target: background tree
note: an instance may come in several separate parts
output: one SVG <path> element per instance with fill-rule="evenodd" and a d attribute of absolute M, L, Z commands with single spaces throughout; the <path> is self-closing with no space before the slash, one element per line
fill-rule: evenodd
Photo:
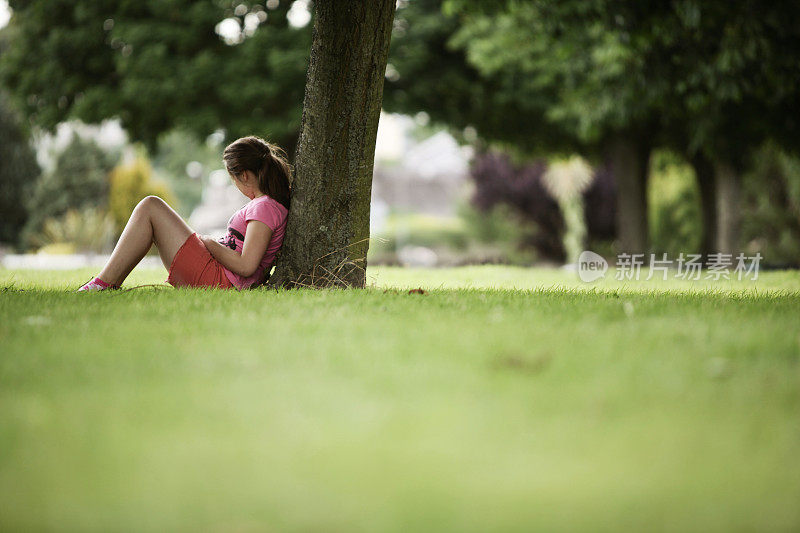
<path fill-rule="evenodd" d="M 774 265 L 779 267 L 800 268 L 800 158 L 791 156 L 782 151 L 773 143 L 769 143 L 756 154 L 753 165 L 742 177 L 742 233 L 743 240 L 751 251 L 759 251 Z"/>
<path fill-rule="evenodd" d="M 548 154 L 556 150 L 575 147 L 573 137 L 546 121 L 546 114 L 556 97 L 556 93 L 543 90 L 531 90 L 533 81 L 519 77 L 516 73 L 499 69 L 483 71 L 470 55 L 471 50 L 455 39 L 467 22 L 466 18 L 443 12 L 443 0 L 417 0 L 407 3 L 397 11 L 389 60 L 384 107 L 387 111 L 407 113 L 427 112 L 433 121 L 454 128 L 456 134 L 466 128 L 474 128 L 485 139 L 535 155 Z M 530 41 L 530 34 L 525 33 L 524 42 Z M 487 19 L 475 25 L 491 22 Z"/>
<path fill-rule="evenodd" d="M 227 140 L 254 133 L 268 137 L 292 152 L 299 129 L 303 89 L 310 41 L 310 27 L 293 28 L 286 19 L 290 2 L 268 3 L 272 8 L 251 2 L 173 0 L 169 2 L 129 2 L 117 0 L 100 4 L 62 0 L 9 1 L 13 14 L 8 26 L 1 31 L 11 44 L 0 59 L 0 79 L 5 81 L 32 122 L 48 131 L 67 118 L 78 118 L 92 124 L 117 115 L 132 139 L 154 148 L 158 135 L 176 126 L 194 132 L 201 140 L 218 128 L 225 129 Z M 228 44 L 214 31 L 222 20 L 242 31 Z"/>
<path fill-rule="evenodd" d="M 106 153 L 93 140 L 84 140 L 75 133 L 67 146 L 56 155 L 53 168 L 46 172 L 37 183 L 26 203 L 30 215 L 23 232 L 24 243 L 33 244 L 35 234 L 40 232 L 46 219 L 59 217 L 71 209 L 79 210 L 98 207 L 105 208 L 108 203 L 109 180 L 108 175 L 119 154 Z"/>
<path fill-rule="evenodd" d="M 756 153 L 766 141 L 771 140 L 786 150 L 795 151 L 800 147 L 796 117 L 800 111 L 795 85 L 800 77 L 800 65 L 796 60 L 800 47 L 800 27 L 790 22 L 800 17 L 800 5 L 790 2 L 763 3 L 748 1 L 735 3 L 686 1 L 674 4 L 668 13 L 662 7 L 654 13 L 653 52 L 647 59 L 651 71 L 648 77 L 654 80 L 673 80 L 673 85 L 659 102 L 666 142 L 679 150 L 694 165 L 701 193 L 705 225 L 704 248 L 731 253 L 740 251 L 743 244 L 740 235 L 742 204 L 741 182 L 743 173 L 752 165 Z"/>
<path fill-rule="evenodd" d="M 409 29 L 396 40 L 392 60 L 399 78 L 388 85 L 389 100 L 400 107 L 423 106 L 437 119 L 435 99 L 460 102 L 472 94 L 490 107 L 478 108 L 480 116 L 464 115 L 485 139 L 512 144 L 521 150 L 574 150 L 589 156 L 608 154 L 617 184 L 617 206 L 620 247 L 628 252 L 647 249 L 647 178 L 652 148 L 667 145 L 695 164 L 705 210 L 705 247 L 729 251 L 737 245 L 738 178 L 750 152 L 768 138 L 778 138 L 785 149 L 797 148 L 797 97 L 793 88 L 800 76 L 795 58 L 800 50 L 797 25 L 798 5 L 781 1 L 768 6 L 752 1 L 735 3 L 685 0 L 659 4 L 635 3 L 610 0 L 588 3 L 577 0 L 521 2 L 501 0 L 477 3 L 461 0 L 429 1 L 401 10 L 398 16 Z M 409 97 L 422 78 L 434 79 L 442 72 L 461 72 L 479 80 L 476 84 L 444 83 L 434 97 Z M 458 69 L 447 63 L 438 68 L 437 52 L 426 57 L 423 50 L 444 47 Z M 494 99 L 511 103 L 506 107 L 480 97 L 480 87 L 492 87 Z M 446 22 L 434 27 L 426 20 L 430 14 Z M 498 131 L 492 123 L 508 124 L 508 131 Z M 428 44 L 406 42 L 428 40 Z"/>
<path fill-rule="evenodd" d="M 602 30 L 601 10 L 575 1 L 568 6 L 544 2 L 532 3 L 502 2 L 445 4 L 433 0 L 411 4 L 397 14 L 409 29 L 397 37 L 391 60 L 400 78 L 388 84 L 388 103 L 408 112 L 415 106 L 423 106 L 433 117 L 459 127 L 474 126 L 483 139 L 511 146 L 529 156 L 558 153 L 579 152 L 600 163 L 607 153 L 617 181 L 618 229 L 623 250 L 644 250 L 647 242 L 647 215 L 645 193 L 648 160 L 652 145 L 643 133 L 648 129 L 651 117 L 641 95 L 641 87 L 626 80 L 632 55 Z M 478 82 L 461 84 L 446 81 L 431 95 L 420 94 L 420 78 L 437 78 L 443 72 L 466 73 Z M 437 101 L 468 101 L 473 106 L 454 122 L 438 110 Z M 437 57 L 443 54 L 436 47 L 445 49 L 451 61 L 440 66 Z M 581 16 L 589 22 L 585 25 L 577 22 Z M 431 17 L 442 21 L 434 26 Z"/>
<path fill-rule="evenodd" d="M 18 113 L 11 105 L 5 92 L 0 89 L 0 242 L 16 246 L 21 243 L 20 234 L 28 218 L 26 204 L 40 174 L 40 169 L 27 134 L 27 129 Z"/>
<path fill-rule="evenodd" d="M 331 0 L 315 4 L 316 15 L 303 110 L 302 126 L 296 158 L 296 170 L 286 236 L 271 283 L 278 285 L 295 284 L 364 286 L 369 233 L 370 198 L 375 146 L 392 25 L 396 0 L 356 3 L 345 0 Z"/>

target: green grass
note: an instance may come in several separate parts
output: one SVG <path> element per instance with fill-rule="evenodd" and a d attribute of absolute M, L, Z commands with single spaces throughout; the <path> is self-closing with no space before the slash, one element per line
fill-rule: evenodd
<path fill-rule="evenodd" d="M 0 271 L 0 420 L 0 530 L 153 531 L 214 531 L 667 530 L 672 531 L 799 530 L 800 516 L 800 272 L 766 272 L 755 282 L 604 282 L 588 286 L 564 271 L 487 266 L 440 270 L 369 269 L 369 290 L 231 292 L 150 288 L 88 295 L 71 292 L 90 272 Z M 161 283 L 164 271 L 136 270 L 129 284 Z M 407 294 L 408 287 L 426 287 L 427 294 Z"/>

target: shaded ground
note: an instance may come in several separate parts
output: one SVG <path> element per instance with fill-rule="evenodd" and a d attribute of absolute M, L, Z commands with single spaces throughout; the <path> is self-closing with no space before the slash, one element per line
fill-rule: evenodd
<path fill-rule="evenodd" d="M 564 271 L 495 267 L 442 270 L 369 269 L 373 288 L 362 291 L 235 292 L 155 289 L 88 295 L 66 292 L 92 273 L 0 271 L 0 478 L 0 529 L 155 530 L 533 530 L 796 530 L 800 525 L 800 468 L 796 460 L 800 442 L 800 276 L 795 273 L 762 273 L 758 282 L 612 282 L 588 287 Z M 130 284 L 161 282 L 163 270 L 138 270 Z M 425 287 L 425 295 L 391 287 Z"/>

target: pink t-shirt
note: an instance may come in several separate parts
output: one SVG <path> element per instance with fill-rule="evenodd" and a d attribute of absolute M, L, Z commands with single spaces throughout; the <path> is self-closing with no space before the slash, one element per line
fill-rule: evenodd
<path fill-rule="evenodd" d="M 256 272 L 251 276 L 246 278 L 234 273 L 223 267 L 230 282 L 238 289 L 246 289 L 263 281 L 266 276 L 267 270 L 272 265 L 281 246 L 284 236 L 288 211 L 282 204 L 268 196 L 264 195 L 253 199 L 233 215 L 228 222 L 228 234 L 217 241 L 241 254 L 248 221 L 255 220 L 265 223 L 273 232 L 265 253 Z"/>

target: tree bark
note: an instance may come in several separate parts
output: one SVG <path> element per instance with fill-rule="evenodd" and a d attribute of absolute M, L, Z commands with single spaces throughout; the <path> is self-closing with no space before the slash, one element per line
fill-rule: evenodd
<path fill-rule="evenodd" d="M 383 90 L 383 85 L 396 0 L 373 0 L 366 2 L 354 2 L 350 0 L 323 0 L 315 3 L 315 20 L 309 68 L 307 76 L 300 136 L 295 159 L 295 176 L 285 238 L 270 285 L 327 287 L 332 286 L 363 287 L 366 279 L 366 258 L 369 242 L 370 202 L 375 144 Z"/>
<path fill-rule="evenodd" d="M 611 167 L 617 186 L 617 211 L 616 215 L 618 242 L 618 252 L 623 253 L 646 253 L 648 249 L 649 233 L 647 202 L 647 180 L 649 169 L 650 149 L 626 137 L 619 137 L 612 142 L 610 148 Z"/>
<path fill-rule="evenodd" d="M 725 162 L 719 162 L 714 165 L 715 175 L 715 183 L 717 200 L 716 204 L 717 212 L 717 234 L 716 251 L 720 253 L 735 254 L 739 251 L 740 229 L 740 177 L 733 165 Z"/>
<path fill-rule="evenodd" d="M 717 244 L 717 203 L 714 166 L 705 156 L 698 154 L 691 158 L 691 163 L 694 168 L 700 194 L 702 225 L 702 232 L 700 250 L 704 261 L 708 261 L 708 255 L 715 251 Z"/>

